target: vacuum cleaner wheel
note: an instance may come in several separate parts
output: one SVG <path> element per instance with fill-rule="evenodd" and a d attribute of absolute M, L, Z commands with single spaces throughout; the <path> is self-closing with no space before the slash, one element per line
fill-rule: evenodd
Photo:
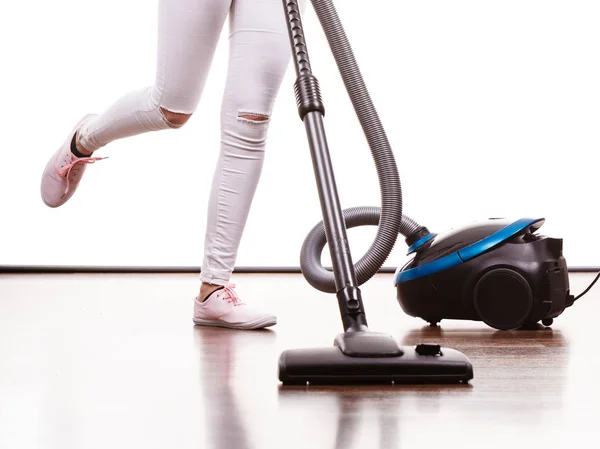
<path fill-rule="evenodd" d="M 533 293 L 528 283 L 522 275 L 513 270 L 505 268 L 498 268 L 488 272 L 481 277 L 474 288 L 473 300 L 475 309 L 482 321 L 494 328 L 504 330 L 518 328 L 525 322 L 531 312 L 533 305 Z"/>

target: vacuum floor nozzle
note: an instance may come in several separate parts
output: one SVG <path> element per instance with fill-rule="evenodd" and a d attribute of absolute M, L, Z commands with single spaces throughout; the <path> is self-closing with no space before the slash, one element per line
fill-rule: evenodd
<path fill-rule="evenodd" d="M 279 380 L 285 385 L 341 385 L 364 384 L 434 384 L 465 383 L 473 378 L 473 367 L 468 358 L 459 351 L 434 345 L 418 345 L 414 347 L 399 347 L 395 354 L 391 353 L 350 351 L 346 351 L 339 341 L 352 334 L 339 336 L 336 340 L 336 346 L 328 348 L 296 349 L 287 350 L 281 354 L 279 362 Z M 361 337 L 352 340 L 366 340 Z"/>

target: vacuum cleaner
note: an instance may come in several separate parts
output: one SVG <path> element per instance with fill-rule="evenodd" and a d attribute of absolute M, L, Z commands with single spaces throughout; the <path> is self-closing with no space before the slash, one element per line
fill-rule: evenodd
<path fill-rule="evenodd" d="M 374 159 L 381 191 L 381 207 L 358 207 L 341 210 L 323 122 L 325 111 L 317 78 L 312 72 L 297 0 L 283 0 L 290 41 L 297 78 L 294 87 L 299 115 L 306 128 L 324 221 L 312 228 L 302 246 L 300 265 L 305 279 L 318 290 L 336 294 L 344 330 L 335 338 L 333 347 L 318 349 L 295 349 L 284 351 L 279 359 L 279 379 L 284 384 L 419 383 L 463 383 L 473 379 L 473 367 L 467 357 L 459 351 L 433 344 L 400 347 L 391 336 L 369 331 L 360 286 L 377 273 L 394 247 L 399 234 L 403 235 L 412 259 L 395 273 L 394 280 L 399 304 L 407 315 L 422 318 L 434 326 L 443 319 L 483 321 L 491 327 L 502 330 L 513 329 L 539 323 L 548 326 L 598 281 L 600 273 L 583 293 L 575 297 L 570 293 L 567 264 L 562 252 L 562 239 L 546 237 L 537 233 L 545 220 L 539 217 L 514 219 L 491 218 L 437 235 L 403 213 L 401 186 L 396 163 L 385 132 L 373 105 L 332 0 L 310 0 L 322 27 Z M 364 225 L 378 226 L 372 246 L 354 266 L 346 234 L 347 229 Z M 321 265 L 321 254 L 327 244 L 331 255 L 332 271 Z"/>
<path fill-rule="evenodd" d="M 422 318 L 435 327 L 442 319 L 482 321 L 492 328 L 503 330 L 535 328 L 541 320 L 543 326 L 551 326 L 556 318 L 590 290 L 600 277 L 599 273 L 586 290 L 577 296 L 571 294 L 566 260 L 563 255 L 563 240 L 542 235 L 537 233 L 546 220 L 538 217 L 513 220 L 493 218 L 451 230 L 443 235 L 437 235 L 424 229 L 421 237 L 412 243 L 407 252 L 415 256 L 404 266 L 396 270 L 395 281 L 398 302 L 406 314 Z"/>
<path fill-rule="evenodd" d="M 465 320 L 482 321 L 494 329 L 504 330 L 535 326 L 540 320 L 544 326 L 551 326 L 554 319 L 576 301 L 570 293 L 567 263 L 562 252 L 562 239 L 543 236 L 536 233 L 543 224 L 545 218 L 523 218 L 516 220 L 490 219 L 454 230 L 440 236 L 430 233 L 423 236 L 409 248 L 409 254 L 414 254 L 413 259 L 403 267 L 396 270 L 395 281 L 398 302 L 406 314 L 422 318 L 434 326 L 444 318 Z"/>

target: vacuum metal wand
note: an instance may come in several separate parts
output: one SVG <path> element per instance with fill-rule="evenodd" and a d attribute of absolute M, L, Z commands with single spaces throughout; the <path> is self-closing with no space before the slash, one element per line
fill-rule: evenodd
<path fill-rule="evenodd" d="M 316 77 L 312 74 L 297 0 L 283 0 L 297 77 L 294 85 L 299 114 L 307 133 L 322 211 L 324 231 L 333 263 L 333 284 L 325 290 L 336 294 L 345 333 L 337 334 L 332 348 L 293 349 L 282 352 L 279 361 L 279 379 L 285 385 L 297 385 L 309 383 L 328 384 L 344 384 L 369 383 L 386 384 L 398 382 L 465 382 L 473 377 L 471 364 L 461 352 L 435 345 L 419 345 L 415 347 L 400 347 L 391 335 L 369 331 L 358 281 L 360 273 L 353 264 L 346 232 L 347 224 L 340 204 L 323 122 L 325 111 Z M 388 158 L 387 163 L 395 167 L 394 159 Z M 401 219 L 401 204 L 398 200 L 399 215 Z"/>
<path fill-rule="evenodd" d="M 364 307 L 358 285 L 347 237 L 346 227 L 338 194 L 323 122 L 325 110 L 320 93 L 318 80 L 312 73 L 297 0 L 283 0 L 288 26 L 289 35 L 297 78 L 294 85 L 299 114 L 306 128 L 321 205 L 323 221 L 333 266 L 338 302 L 345 332 L 368 330 Z"/>

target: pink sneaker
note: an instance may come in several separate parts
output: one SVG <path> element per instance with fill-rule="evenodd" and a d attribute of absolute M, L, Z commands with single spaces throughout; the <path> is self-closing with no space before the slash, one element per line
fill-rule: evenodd
<path fill-rule="evenodd" d="M 88 164 L 94 163 L 104 158 L 91 157 L 81 158 L 76 157 L 71 151 L 71 143 L 75 134 L 81 127 L 86 122 L 95 117 L 95 115 L 91 114 L 81 119 L 75 126 L 64 143 L 54 154 L 47 164 L 42 176 L 41 187 L 41 194 L 43 202 L 48 206 L 53 208 L 61 206 L 68 201 L 75 192 Z"/>
<path fill-rule="evenodd" d="M 234 290 L 235 285 L 231 284 L 221 289 L 214 292 L 203 303 L 196 298 L 194 304 L 194 315 L 193 320 L 196 325 L 224 327 L 243 330 L 260 329 L 274 325 L 278 322 L 275 316 L 256 310 L 242 302 Z"/>

